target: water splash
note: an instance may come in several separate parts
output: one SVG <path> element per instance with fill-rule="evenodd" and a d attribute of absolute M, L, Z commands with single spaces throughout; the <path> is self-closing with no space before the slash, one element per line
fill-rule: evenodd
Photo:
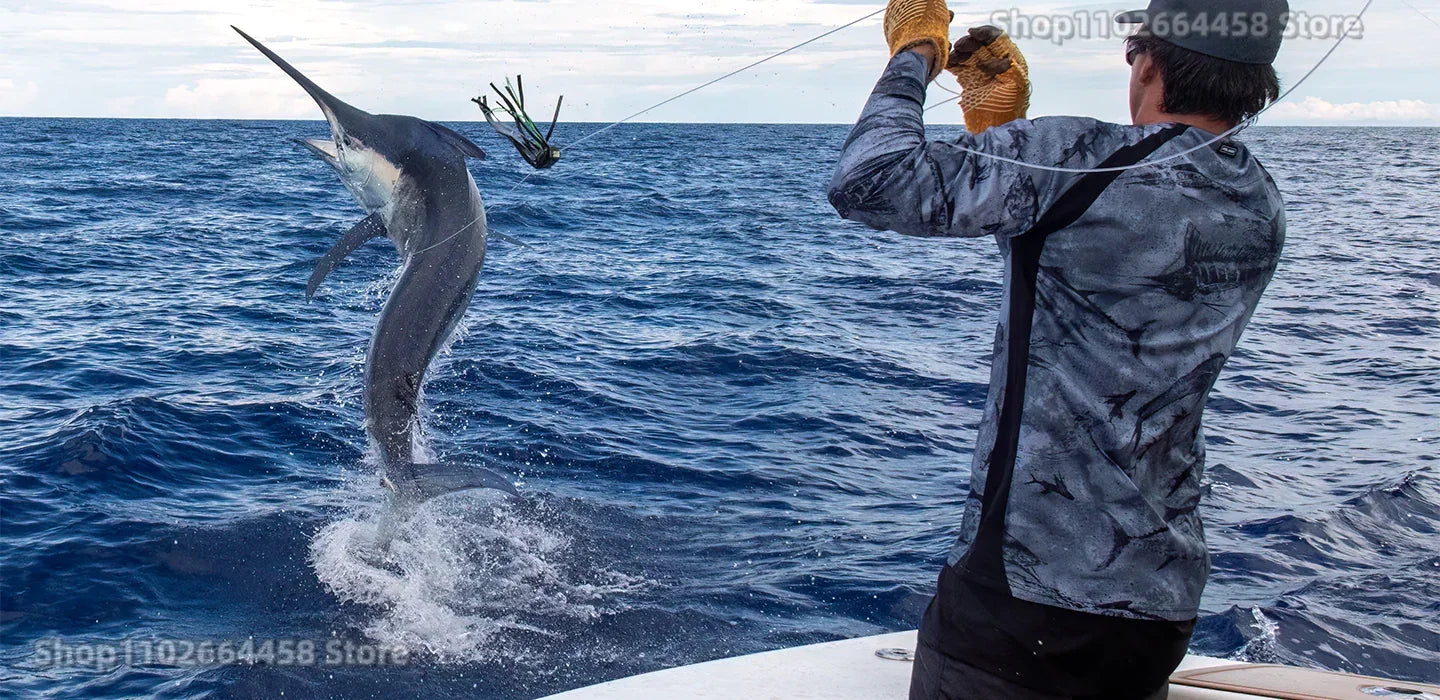
<path fill-rule="evenodd" d="M 1279 624 L 1265 615 L 1262 609 L 1258 606 L 1253 606 L 1250 611 L 1254 624 L 1253 633 L 1249 635 L 1243 647 L 1234 654 L 1233 659 L 1253 663 L 1277 663 L 1276 645 L 1278 640 Z"/>
<path fill-rule="evenodd" d="M 538 501 L 518 503 L 489 492 L 474 492 L 429 502 L 404 521 L 391 521 L 379 489 L 353 502 L 349 513 L 322 529 L 311 542 L 310 563 L 320 581 L 339 599 L 372 608 L 363 632 L 379 643 L 402 646 L 442 663 L 480 663 L 536 654 L 525 647 L 535 640 L 560 635 L 559 628 L 625 610 L 625 599 L 650 587 L 651 581 L 590 565 L 572 553 L 572 539 L 551 523 L 547 506 Z M 393 537 L 387 549 L 377 547 L 378 536 L 388 528 Z"/>

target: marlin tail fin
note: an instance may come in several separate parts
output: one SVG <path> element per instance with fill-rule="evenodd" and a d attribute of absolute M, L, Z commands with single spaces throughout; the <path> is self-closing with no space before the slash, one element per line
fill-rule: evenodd
<path fill-rule="evenodd" d="M 403 469 L 389 471 L 384 484 L 393 491 L 397 500 L 412 504 L 418 504 L 449 493 L 477 489 L 496 489 L 516 497 L 521 495 L 509 479 L 491 470 L 471 465 L 448 463 L 412 464 Z"/>

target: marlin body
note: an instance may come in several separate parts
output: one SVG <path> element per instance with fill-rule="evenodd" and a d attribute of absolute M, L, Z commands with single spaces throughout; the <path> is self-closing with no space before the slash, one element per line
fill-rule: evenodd
<path fill-rule="evenodd" d="M 373 238 L 389 237 L 403 261 L 400 276 L 379 317 L 367 355 L 364 390 L 365 428 L 383 460 L 384 482 L 400 503 L 414 504 L 445 493 L 476 488 L 494 488 L 516 493 L 508 479 L 486 469 L 462 464 L 424 464 L 414 461 L 415 438 L 419 427 L 419 396 L 425 373 L 466 312 L 485 258 L 487 229 L 483 203 L 464 159 L 484 159 L 484 152 L 465 137 L 441 125 L 410 116 L 369 114 L 334 98 L 262 44 L 235 27 L 236 31 L 304 88 L 318 104 L 331 129 L 331 140 L 296 140 L 333 168 L 367 214 L 319 260 L 306 289 L 307 299 L 341 260 Z"/>

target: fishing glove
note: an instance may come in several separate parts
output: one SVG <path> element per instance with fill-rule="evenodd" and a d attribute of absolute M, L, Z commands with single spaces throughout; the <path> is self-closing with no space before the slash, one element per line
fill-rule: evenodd
<path fill-rule="evenodd" d="M 954 15 L 947 8 L 944 0 L 889 0 L 884 18 L 883 29 L 892 56 L 921 44 L 930 44 L 935 48 L 936 58 L 931 68 L 929 79 L 933 80 L 947 64 L 949 49 L 949 39 L 948 26 Z"/>
<path fill-rule="evenodd" d="M 969 29 L 967 36 L 956 42 L 945 67 L 955 75 L 961 87 L 961 104 L 967 129 L 973 134 L 1026 116 L 1031 89 L 1026 61 L 1018 48 L 1006 34 L 997 27 L 988 25 Z"/>

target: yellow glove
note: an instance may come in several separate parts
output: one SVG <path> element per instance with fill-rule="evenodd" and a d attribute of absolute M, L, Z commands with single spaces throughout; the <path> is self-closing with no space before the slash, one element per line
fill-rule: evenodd
<path fill-rule="evenodd" d="M 928 78 L 933 80 L 947 63 L 949 49 L 948 26 L 954 15 L 947 8 L 944 0 L 889 0 L 884 18 L 883 29 L 892 56 L 921 44 L 931 44 L 935 48 L 936 58 Z"/>
<path fill-rule="evenodd" d="M 997 27 L 987 25 L 970 29 L 967 35 L 955 43 L 946 66 L 956 77 L 961 87 L 961 104 L 968 132 L 977 134 L 985 130 L 1026 116 L 1031 89 L 1026 61 L 1020 51 L 1006 34 Z"/>

